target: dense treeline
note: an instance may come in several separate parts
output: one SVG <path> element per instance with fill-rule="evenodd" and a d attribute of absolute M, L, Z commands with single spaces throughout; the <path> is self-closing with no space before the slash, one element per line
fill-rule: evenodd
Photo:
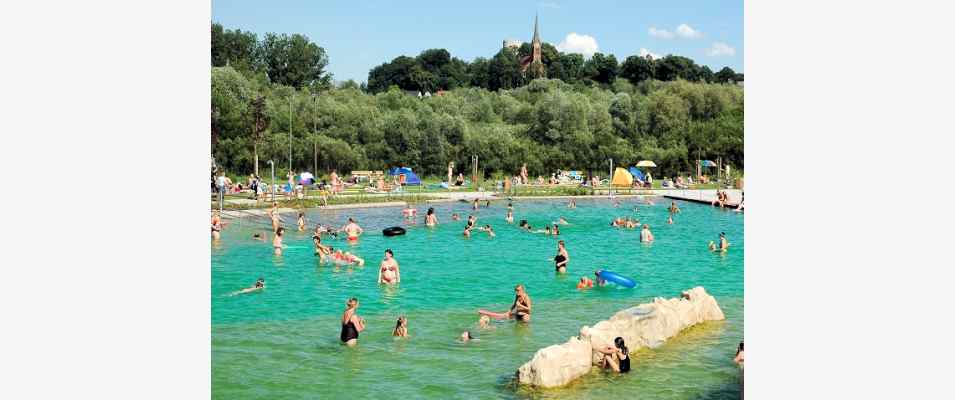
<path fill-rule="evenodd" d="M 656 176 L 693 171 L 695 159 L 721 157 L 740 171 L 743 166 L 743 88 L 734 84 L 711 83 L 705 68 L 676 56 L 642 64 L 631 57 L 620 67 L 613 55 L 597 55 L 586 61 L 578 54 L 562 54 L 545 43 L 542 53 L 549 77 L 526 82 L 519 70 L 518 57 L 531 51 L 527 45 L 517 49 L 503 49 L 492 60 L 477 59 L 470 63 L 451 57 L 447 50 L 430 49 L 413 58 L 402 56 L 371 71 L 367 88 L 350 80 L 333 88 L 324 69 L 328 61 L 325 51 L 302 36 L 269 35 L 261 42 L 251 33 L 218 29 L 213 25 L 212 136 L 214 155 L 218 163 L 233 173 L 249 173 L 269 159 L 275 160 L 277 167 L 287 166 L 291 130 L 293 167 L 297 169 L 341 170 L 380 169 L 398 165 L 410 166 L 422 174 L 443 175 L 449 161 L 468 166 L 471 155 L 479 155 L 484 174 L 515 173 L 525 161 L 531 174 L 545 174 L 557 169 L 591 170 L 605 176 L 610 157 L 620 166 L 645 158 L 657 162 Z M 403 92 L 417 88 L 428 90 L 449 89 L 444 95 L 421 99 Z"/>
<path fill-rule="evenodd" d="M 530 43 L 523 43 L 518 49 L 503 48 L 490 59 L 478 57 L 471 64 L 451 56 L 446 49 L 430 49 L 424 51 L 416 57 L 401 56 L 373 68 L 369 73 L 367 89 L 373 93 L 383 92 L 394 86 L 404 90 L 431 92 L 471 86 L 493 90 L 517 88 L 533 80 L 521 72 L 520 60 L 530 54 L 532 50 Z M 709 67 L 698 65 L 692 60 L 681 56 L 669 55 L 659 59 L 634 55 L 626 58 L 621 64 L 613 54 L 596 53 L 589 59 L 585 60 L 582 55 L 574 53 L 562 53 L 548 43 L 542 43 L 541 56 L 547 77 L 577 86 L 608 85 L 614 83 L 618 77 L 635 84 L 648 80 L 672 81 L 678 79 L 697 82 L 734 83 L 744 79 L 727 66 L 714 74 Z"/>

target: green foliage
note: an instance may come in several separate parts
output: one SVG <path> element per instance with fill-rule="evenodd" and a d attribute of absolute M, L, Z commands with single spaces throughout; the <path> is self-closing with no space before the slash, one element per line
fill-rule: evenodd
<path fill-rule="evenodd" d="M 471 156 L 478 155 L 484 175 L 514 175 L 525 162 L 531 175 L 548 175 L 556 169 L 584 170 L 604 175 L 610 158 L 618 165 L 631 165 L 644 158 L 656 162 L 655 177 L 695 171 L 695 160 L 721 157 L 736 170 L 743 170 L 743 87 L 733 84 L 743 77 L 727 67 L 715 73 L 685 57 L 670 56 L 657 60 L 631 55 L 619 66 L 615 55 L 596 54 L 586 62 L 581 55 L 561 53 L 548 44 L 542 44 L 542 56 L 549 79 L 528 79 L 520 69 L 520 56 L 531 52 L 529 44 L 518 49 L 503 48 L 490 58 L 479 57 L 467 64 L 443 49 L 427 49 L 415 57 L 401 56 L 370 70 L 367 86 L 350 80 L 333 87 L 324 69 L 328 59 L 323 49 L 300 35 L 268 35 L 259 43 L 253 34 L 226 30 L 214 23 L 211 111 L 211 131 L 215 160 L 230 173 L 249 174 L 273 159 L 277 168 L 288 168 L 290 143 L 292 168 L 320 174 L 333 168 L 345 173 L 354 170 L 378 170 L 405 165 L 422 175 L 444 176 L 448 162 L 454 161 L 459 170 L 469 170 Z M 421 99 L 404 91 L 430 91 L 435 95 Z"/>

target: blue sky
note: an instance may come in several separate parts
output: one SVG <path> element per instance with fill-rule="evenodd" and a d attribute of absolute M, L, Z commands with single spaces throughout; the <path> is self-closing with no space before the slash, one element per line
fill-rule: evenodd
<path fill-rule="evenodd" d="M 212 19 L 228 28 L 256 32 L 260 37 L 267 32 L 304 34 L 326 49 L 330 60 L 328 68 L 336 80 L 366 81 L 369 69 L 400 55 L 413 56 L 428 48 L 445 48 L 454 56 L 470 61 L 479 56 L 491 57 L 499 50 L 504 39 L 531 40 L 535 12 L 539 14 L 541 39 L 566 52 L 579 52 L 587 56 L 595 50 L 616 55 L 620 62 L 628 56 L 647 51 L 656 55 L 676 54 L 688 57 L 716 71 L 726 65 L 743 73 L 743 5 L 741 1 L 613 1 L 605 0 L 585 1 L 551 0 L 542 1 L 498 0 L 456 2 L 449 1 L 321 0 L 268 1 L 240 0 L 212 0 Z"/>

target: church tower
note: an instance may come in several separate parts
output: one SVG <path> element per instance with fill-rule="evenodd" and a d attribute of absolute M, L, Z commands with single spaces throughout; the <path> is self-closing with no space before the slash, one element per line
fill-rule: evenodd
<path fill-rule="evenodd" d="M 535 13 L 535 20 L 534 33 L 532 41 L 532 56 L 530 64 L 531 76 L 535 78 L 545 77 L 545 70 L 541 54 L 541 44 L 538 25 L 538 17 Z"/>

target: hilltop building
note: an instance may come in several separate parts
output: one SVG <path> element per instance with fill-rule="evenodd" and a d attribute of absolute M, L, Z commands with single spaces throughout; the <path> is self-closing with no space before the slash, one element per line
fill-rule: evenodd
<path fill-rule="evenodd" d="M 535 19 L 533 39 L 531 43 L 532 47 L 532 54 L 521 59 L 520 62 L 522 72 L 526 77 L 529 71 L 531 77 L 535 79 L 538 78 L 545 77 L 545 68 L 542 61 L 541 50 L 541 45 L 538 26 L 538 18 L 535 14 Z"/>

